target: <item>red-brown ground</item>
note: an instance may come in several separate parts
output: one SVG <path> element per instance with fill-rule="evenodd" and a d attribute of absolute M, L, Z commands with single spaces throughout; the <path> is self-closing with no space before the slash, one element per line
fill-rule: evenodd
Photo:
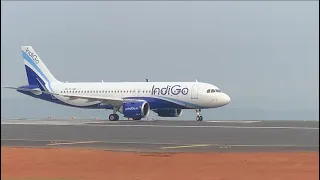
<path fill-rule="evenodd" d="M 56 178 L 78 180 L 133 180 L 133 179 L 146 180 L 230 180 L 319 180 L 319 170 L 318 152 L 284 153 L 165 153 L 141 153 L 113 152 L 100 150 L 60 149 L 13 148 L 5 147 L 1 148 L 2 154 L 1 162 L 2 170 L 1 179 L 29 179 L 43 180 Z"/>

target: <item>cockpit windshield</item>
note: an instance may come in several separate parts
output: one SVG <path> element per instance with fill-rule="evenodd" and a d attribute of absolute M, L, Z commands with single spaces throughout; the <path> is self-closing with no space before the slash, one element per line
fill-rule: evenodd
<path fill-rule="evenodd" d="M 221 92 L 223 92 L 219 89 L 208 89 L 207 92 L 208 93 Z"/>

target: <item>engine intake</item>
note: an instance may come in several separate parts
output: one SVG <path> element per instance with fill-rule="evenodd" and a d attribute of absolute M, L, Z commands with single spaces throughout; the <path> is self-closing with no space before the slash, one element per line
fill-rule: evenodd
<path fill-rule="evenodd" d="M 182 109 L 157 109 L 155 112 L 159 115 L 157 116 L 164 117 L 178 117 L 182 115 Z"/>
<path fill-rule="evenodd" d="M 145 101 L 133 101 L 131 102 L 127 102 L 123 103 L 123 104 L 119 111 L 125 116 L 123 117 L 131 118 L 135 118 L 139 119 L 148 116 L 148 115 L 150 111 L 150 105 Z"/>

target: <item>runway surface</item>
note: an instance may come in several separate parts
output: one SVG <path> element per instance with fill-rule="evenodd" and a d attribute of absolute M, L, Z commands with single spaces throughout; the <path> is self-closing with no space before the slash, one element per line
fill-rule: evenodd
<path fill-rule="evenodd" d="M 93 148 L 99 148 L 118 151 L 144 151 L 167 152 L 228 152 L 241 151 L 241 152 L 252 151 L 319 151 L 319 121 L 205 121 L 201 122 L 193 121 L 169 121 L 165 120 L 151 121 L 124 121 L 112 122 L 104 120 L 91 120 L 35 119 L 31 120 L 21 119 L 11 120 L 1 119 L 1 146 L 8 146 L 39 147 L 70 147 Z"/>

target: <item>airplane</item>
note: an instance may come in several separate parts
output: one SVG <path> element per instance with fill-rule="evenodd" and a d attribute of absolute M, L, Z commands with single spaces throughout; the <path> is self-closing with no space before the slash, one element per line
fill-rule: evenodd
<path fill-rule="evenodd" d="M 22 54 L 24 61 L 28 84 L 18 87 L 7 86 L 3 88 L 13 89 L 20 93 L 39 99 L 62 105 L 87 109 L 102 109 L 114 111 L 109 116 L 109 121 L 118 121 L 119 117 L 118 112 L 128 119 L 139 120 L 147 118 L 151 110 L 161 117 L 178 117 L 182 115 L 183 110 L 196 110 L 196 120 L 200 121 L 204 120 L 201 114 L 202 109 L 218 108 L 229 104 L 231 100 L 229 96 L 214 85 L 197 81 L 193 82 L 149 82 L 149 79 L 144 82 L 64 82 L 60 81 L 55 78 L 35 51 L 32 46 L 21 46 Z"/>

